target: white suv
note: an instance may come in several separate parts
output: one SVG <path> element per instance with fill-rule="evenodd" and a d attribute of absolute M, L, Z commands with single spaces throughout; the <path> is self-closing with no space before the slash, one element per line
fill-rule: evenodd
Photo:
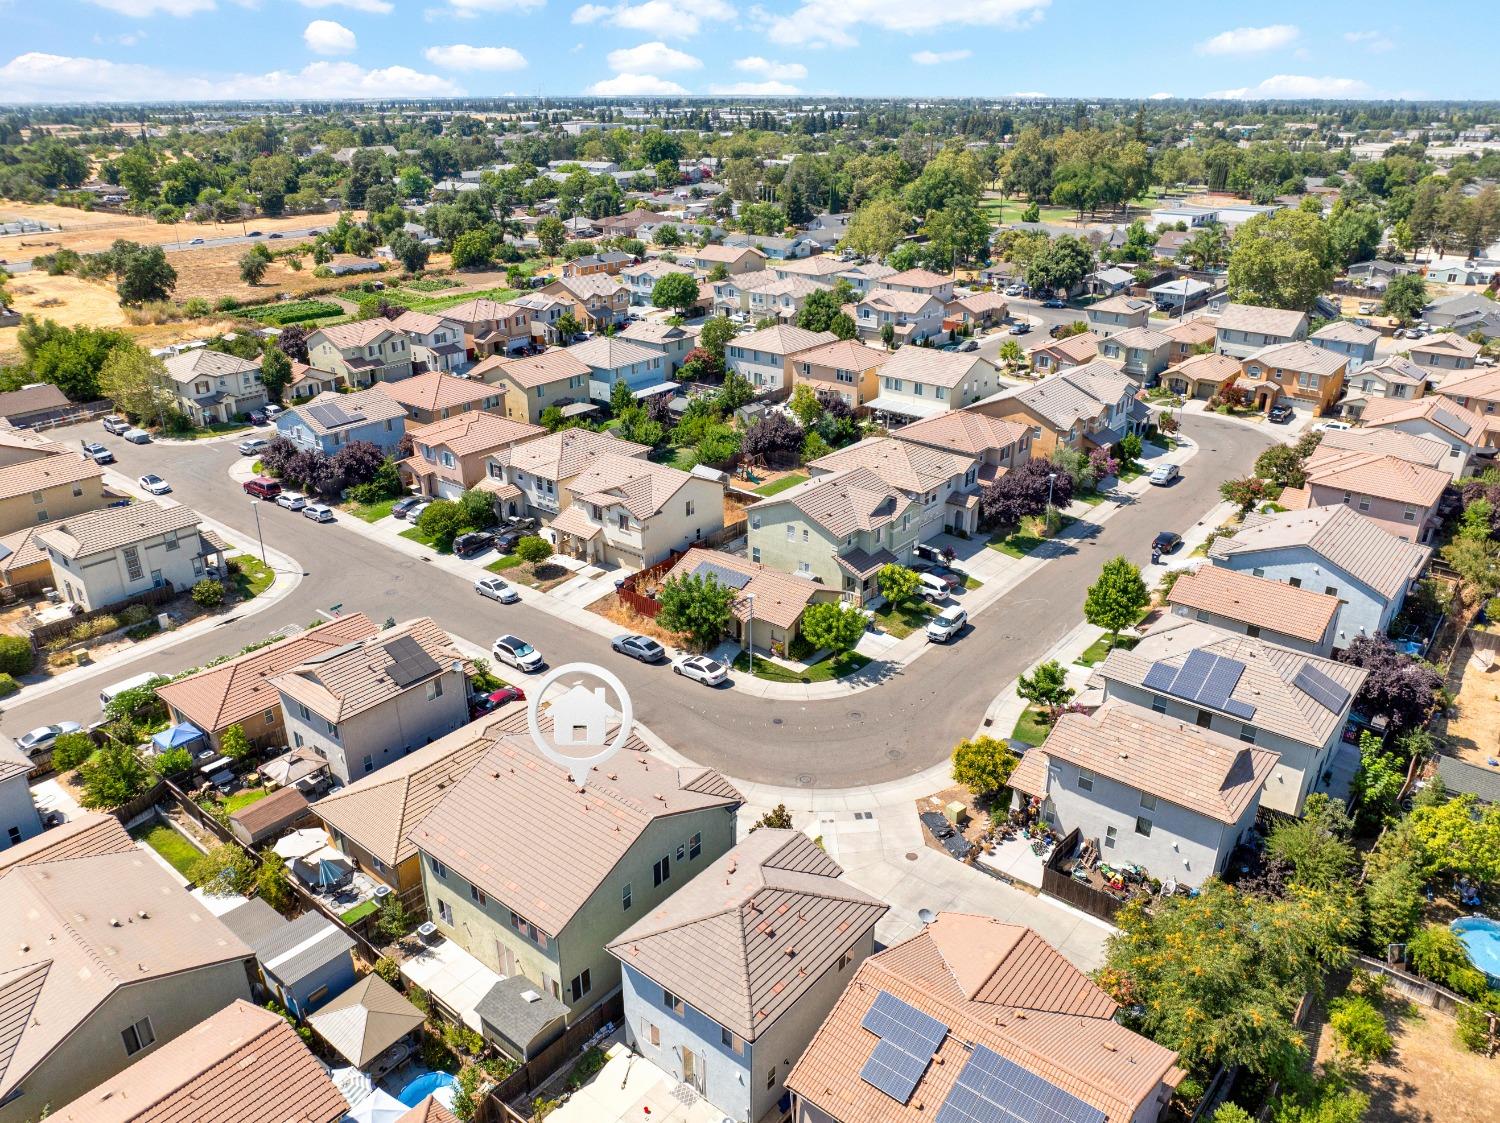
<path fill-rule="evenodd" d="M 929 642 L 945 643 L 958 635 L 967 624 L 967 614 L 965 609 L 956 605 L 951 605 L 944 608 L 926 624 L 925 634 Z"/>

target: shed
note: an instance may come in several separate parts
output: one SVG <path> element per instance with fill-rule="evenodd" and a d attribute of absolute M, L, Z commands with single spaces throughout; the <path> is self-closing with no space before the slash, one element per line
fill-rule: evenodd
<path fill-rule="evenodd" d="M 1450 797 L 1466 794 L 1473 794 L 1477 802 L 1484 804 L 1500 804 L 1500 770 L 1482 767 L 1451 757 L 1439 755 L 1436 762 L 1436 774 L 1443 782 L 1445 788 Z"/>
<path fill-rule="evenodd" d="M 362 1070 L 374 1067 L 393 1067 L 400 1062 L 394 1059 L 408 1044 L 409 1036 L 425 1022 L 424 1014 L 379 976 L 370 973 L 308 1019 L 308 1025 L 334 1049 L 351 1063 Z"/>
<path fill-rule="evenodd" d="M 260 912 L 237 917 L 246 907 L 242 906 L 229 914 L 236 917 L 236 923 L 231 925 L 253 949 L 265 989 L 294 1015 L 304 1017 L 353 985 L 355 977 L 352 952 L 355 940 L 320 913 L 311 911 L 278 926 L 270 926 Z"/>
<path fill-rule="evenodd" d="M 230 829 L 237 839 L 246 846 L 254 846 L 287 830 L 309 814 L 309 803 L 302 790 L 296 787 L 284 787 L 233 812 L 230 817 Z"/>
<path fill-rule="evenodd" d="M 530 980 L 520 975 L 506 978 L 494 985 L 477 1003 L 475 1011 L 480 1020 L 486 1040 L 508 1054 L 524 1062 L 555 1040 L 563 1030 L 567 1009 Z"/>

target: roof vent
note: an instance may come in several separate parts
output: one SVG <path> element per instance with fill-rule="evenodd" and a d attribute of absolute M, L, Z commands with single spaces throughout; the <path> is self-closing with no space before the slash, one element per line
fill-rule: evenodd
<path fill-rule="evenodd" d="M 541 995 L 535 990 L 529 989 L 522 992 L 520 996 L 522 1000 L 528 1003 L 534 1003 L 540 1001 Z"/>
<path fill-rule="evenodd" d="M 1106 1041 L 1102 1043 L 1105 1049 L 1111 1052 L 1118 1052 L 1118 1046 L 1112 1042 Z"/>
<path fill-rule="evenodd" d="M 141 920 L 149 919 L 149 913 L 143 909 L 138 911 L 137 916 Z"/>
<path fill-rule="evenodd" d="M 111 917 L 108 923 L 111 927 L 118 928 L 122 926 L 120 921 L 117 918 Z"/>

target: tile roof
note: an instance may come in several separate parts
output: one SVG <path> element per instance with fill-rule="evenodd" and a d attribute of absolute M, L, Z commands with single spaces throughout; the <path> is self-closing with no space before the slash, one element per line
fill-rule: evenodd
<path fill-rule="evenodd" d="M 566 349 L 576 358 L 594 370 L 613 370 L 633 364 L 660 360 L 662 354 L 656 350 L 617 336 L 598 336 Z"/>
<path fill-rule="evenodd" d="M 959 454 L 982 458 L 988 453 L 1000 451 L 1013 447 L 1027 434 L 1029 428 L 1018 423 L 967 410 L 952 410 L 891 430 L 890 435 L 895 439 L 946 449 Z"/>
<path fill-rule="evenodd" d="M 134 853 L 136 845 L 115 817 L 99 813 L 86 813 L 0 852 L 0 880 L 16 869 L 41 863 L 58 862 L 113 853 Z"/>
<path fill-rule="evenodd" d="M 846 537 L 857 530 L 875 530 L 895 519 L 912 506 L 912 502 L 868 467 L 857 467 L 849 470 L 816 477 L 751 505 L 748 510 L 763 509 L 780 503 L 789 503 L 809 519 L 823 527 L 836 538 Z"/>
<path fill-rule="evenodd" d="M 1075 365 L 1087 362 L 1096 358 L 1101 337 L 1090 330 L 1060 339 L 1046 341 L 1031 349 L 1030 355 L 1045 352 L 1071 360 Z"/>
<path fill-rule="evenodd" d="M 363 613 L 354 613 L 328 622 L 226 662 L 199 670 L 156 689 L 159 697 L 181 715 L 207 732 L 217 732 L 273 708 L 280 708 L 279 694 L 270 680 L 311 657 L 379 634 L 375 624 Z"/>
<path fill-rule="evenodd" d="M 981 375 L 995 373 L 993 366 L 985 359 L 956 352 L 946 352 L 936 348 L 916 347 L 901 347 L 882 368 L 882 377 L 910 379 L 914 381 L 951 388 L 959 386 L 978 368 Z"/>
<path fill-rule="evenodd" d="M 932 1119 L 956 1082 L 973 1045 L 980 1044 L 1103 1112 L 1106 1123 L 1128 1123 L 1135 1118 L 1154 1118 L 1159 1108 L 1146 1102 L 1183 1078 L 1174 1053 L 1112 1021 L 1116 1003 L 1031 929 L 980 916 L 944 912 L 913 937 L 866 959 L 786 1079 L 789 1090 L 839 1123 L 917 1123 Z M 947 1025 L 948 1032 L 907 1104 L 900 1104 L 858 1076 L 877 1039 L 860 1023 L 882 991 Z"/>
<path fill-rule="evenodd" d="M 557 480 L 569 479 L 584 469 L 598 456 L 616 453 L 639 458 L 650 451 L 649 446 L 623 440 L 610 434 L 574 428 L 523 440 L 491 455 L 491 461 L 546 479 Z"/>
<path fill-rule="evenodd" d="M 1013 400 L 1033 410 L 1058 430 L 1066 431 L 1079 422 L 1102 416 L 1110 406 L 1117 404 L 1121 398 L 1135 389 L 1135 383 L 1109 362 L 1097 360 L 1055 373 L 1033 383 L 1010 388 L 992 396 L 987 402 Z"/>
<path fill-rule="evenodd" d="M 1452 480 L 1450 473 L 1383 454 L 1330 448 L 1326 450 L 1319 448 L 1303 462 L 1308 485 L 1347 491 L 1425 508 L 1435 504 Z"/>
<path fill-rule="evenodd" d="M 1238 376 L 1241 370 L 1240 362 L 1230 356 L 1212 352 L 1190 356 L 1167 371 L 1168 376 L 1175 374 L 1185 378 L 1202 381 L 1206 380 L 1221 384 Z"/>
<path fill-rule="evenodd" d="M 618 293 L 628 291 L 628 286 L 617 276 L 605 273 L 597 273 L 563 278 L 551 284 L 546 288 L 559 288 L 585 303 L 594 297 L 612 297 Z"/>
<path fill-rule="evenodd" d="M 103 468 L 73 451 L 50 445 L 35 445 L 43 454 L 25 461 L 0 466 L 0 500 L 89 480 L 102 480 Z"/>
<path fill-rule="evenodd" d="M 1029 795 L 1046 796 L 1048 780 L 1047 758 L 1058 758 L 1223 824 L 1235 825 L 1258 796 L 1280 755 L 1154 711 L 1112 699 L 1104 702 L 1093 714 L 1067 713 L 1060 716 L 1043 745 L 1024 756 L 1009 785 Z"/>
<path fill-rule="evenodd" d="M 429 617 L 420 617 L 310 658 L 270 679 L 270 685 L 335 724 L 394 698 L 449 670 L 455 662 L 463 664 L 466 674 L 472 668 L 447 633 Z M 389 673 L 397 660 L 390 650 L 397 640 L 410 636 L 436 666 L 420 678 L 401 686 Z"/>
<path fill-rule="evenodd" d="M 1270 345 L 1259 349 L 1243 360 L 1245 364 L 1260 363 L 1264 366 L 1310 373 L 1329 377 L 1347 367 L 1348 357 L 1305 341 L 1297 341 Z"/>
<path fill-rule="evenodd" d="M 1418 366 L 1407 358 L 1397 355 L 1392 355 L 1378 361 L 1361 366 L 1357 372 L 1351 372 L 1351 378 L 1373 375 L 1387 382 L 1400 383 L 1415 386 L 1424 386 L 1430 373 L 1429 369 Z"/>
<path fill-rule="evenodd" d="M 1491 401 L 1500 401 L 1500 367 L 1451 372 L 1438 386 L 1437 393 L 1442 396 L 1450 398 L 1475 398 Z"/>
<path fill-rule="evenodd" d="M 0 881 L 0 915 L 5 917 L 11 953 L 0 976 L 0 1098 L 5 1098 L 121 988 L 249 958 L 250 950 L 152 858 L 132 846 L 129 850 L 9 865 Z"/>
<path fill-rule="evenodd" d="M 836 369 L 862 371 L 881 368 L 895 356 L 890 352 L 877 350 L 855 340 L 835 340 L 793 353 L 797 363 L 804 363 Z"/>
<path fill-rule="evenodd" d="M 459 322 L 466 327 L 509 319 L 523 311 L 519 306 L 506 302 L 499 302 L 484 298 L 477 298 L 448 308 L 443 311 L 443 319 Z"/>
<path fill-rule="evenodd" d="M 694 477 L 680 469 L 646 459 L 612 453 L 598 456 L 566 486 L 578 502 L 599 504 L 602 508 L 621 503 L 637 519 L 644 520 L 658 514 L 677 492 Z"/>
<path fill-rule="evenodd" d="M 389 334 L 395 335 L 400 334 L 384 316 L 368 319 L 314 329 L 309 335 L 309 342 L 314 343 L 313 337 L 320 335 L 340 351 L 356 347 L 366 347 Z"/>
<path fill-rule="evenodd" d="M 889 905 L 842 881 L 842 868 L 801 831 L 762 829 L 751 834 L 606 946 L 622 964 L 637 970 L 746 1041 L 754 1041 L 825 975 L 888 912 Z"/>
<path fill-rule="evenodd" d="M 1362 346 L 1375 342 L 1380 338 L 1380 333 L 1373 329 L 1348 321 L 1334 321 L 1324 326 L 1311 334 L 1310 339 L 1347 343 Z"/>
<path fill-rule="evenodd" d="M 868 468 L 887 484 L 909 493 L 924 493 L 945 485 L 955 476 L 963 476 L 973 464 L 973 458 L 963 454 L 889 437 L 868 437 L 856 443 L 809 462 L 807 467 L 815 472 L 836 473 L 855 468 Z"/>
<path fill-rule="evenodd" d="M 433 412 L 457 406 L 476 407 L 486 399 L 496 396 L 496 391 L 483 381 L 463 378 L 441 371 L 428 371 L 393 382 L 379 382 L 372 387 L 403 406 Z"/>
<path fill-rule="evenodd" d="M 1195 346 L 1213 342 L 1216 337 L 1215 323 L 1201 318 L 1180 321 L 1162 329 L 1162 333 L 1166 335 L 1175 342 Z"/>
<path fill-rule="evenodd" d="M 977 292 L 955 298 L 951 303 L 975 314 L 981 314 L 988 311 L 1002 311 L 1008 309 L 1009 305 L 1003 293 L 996 291 L 990 292 Z"/>
<path fill-rule="evenodd" d="M 306 1019 L 313 1030 L 356 1067 L 366 1066 L 392 1045 L 420 1026 L 425 1019 L 421 1011 L 379 976 L 371 972 Z"/>
<path fill-rule="evenodd" d="M 890 273 L 880 279 L 880 285 L 886 287 L 935 288 L 946 285 L 952 285 L 955 281 L 955 277 L 936 273 L 922 268 L 914 268 L 903 271 Z"/>
<path fill-rule="evenodd" d="M 877 287 L 872 289 L 863 297 L 856 301 L 856 305 L 868 305 L 875 308 L 910 314 L 920 313 L 937 298 L 929 293 L 890 289 L 882 287 Z"/>
<path fill-rule="evenodd" d="M 1324 449 L 1338 449 L 1390 455 L 1413 463 L 1439 469 L 1450 453 L 1450 447 L 1441 440 L 1392 428 L 1378 427 L 1325 431 L 1318 447 Z"/>
<path fill-rule="evenodd" d="M 644 320 L 632 321 L 625 329 L 617 333 L 619 338 L 647 344 L 663 344 L 679 341 L 691 335 L 682 328 L 668 323 Z"/>
<path fill-rule="evenodd" d="M 801 259 L 786 261 L 775 261 L 768 265 L 773 272 L 813 277 L 826 277 L 834 275 L 845 270 L 848 264 L 839 260 L 836 255 L 820 254 Z"/>
<path fill-rule="evenodd" d="M 17 390 L 0 393 L 0 418 L 18 417 L 53 409 L 67 409 L 70 403 L 65 394 L 53 383 L 42 383 L 23 387 Z"/>
<path fill-rule="evenodd" d="M 446 448 L 456 456 L 465 456 L 494 449 L 543 434 L 545 430 L 539 426 L 515 420 L 485 411 L 470 411 L 422 426 L 411 427 L 407 431 L 415 444 Z"/>
<path fill-rule="evenodd" d="M 1441 355 L 1451 355 L 1473 359 L 1482 353 L 1484 347 L 1453 332 L 1447 332 L 1429 336 L 1411 345 L 1408 349 L 1410 353 L 1425 353 Z"/>
<path fill-rule="evenodd" d="M 780 324 L 735 337 L 727 346 L 734 348 L 762 351 L 784 356 L 797 352 L 807 350 L 837 341 L 837 337 L 831 332 L 814 332 L 788 324 Z"/>
<path fill-rule="evenodd" d="M 50 559 L 45 548 L 36 536 L 50 524 L 36 524 L 0 537 L 0 572 L 9 575 L 19 569 L 46 562 Z M 6 583 L 11 583 L 8 576 Z"/>
<path fill-rule="evenodd" d="M 296 420 L 314 434 L 322 436 L 343 430 L 351 425 L 363 425 L 406 417 L 404 408 L 383 390 L 384 382 L 369 388 L 349 393 L 325 391 L 289 410 Z M 309 412 L 309 407 L 316 405 L 336 405 L 349 420 L 336 425 L 327 425 Z"/>
<path fill-rule="evenodd" d="M 349 1108 L 346 1100 L 285 1017 L 243 1000 L 238 1000 L 129 1066 L 125 1070 L 47 1116 L 58 1123 L 335 1123 Z"/>
<path fill-rule="evenodd" d="M 1242 663 L 1246 667 L 1229 697 L 1254 707 L 1253 725 L 1318 749 L 1341 727 L 1349 707 L 1333 713 L 1293 683 L 1299 671 L 1310 666 L 1355 695 L 1368 673 L 1364 670 L 1173 615 L 1152 629 L 1133 650 L 1113 649 L 1096 671 L 1104 681 L 1120 681 L 1142 689 L 1153 665 L 1159 662 L 1179 668 L 1191 651 L 1203 651 Z"/>
<path fill-rule="evenodd" d="M 1086 311 L 1091 312 L 1097 311 L 1124 314 L 1138 314 L 1142 312 L 1149 312 L 1153 305 L 1151 301 L 1146 299 L 1128 296 L 1123 294 L 1110 297 L 1090 305 Z"/>
<path fill-rule="evenodd" d="M 392 326 L 404 332 L 419 335 L 428 335 L 440 330 L 453 321 L 447 317 L 414 311 L 408 309 L 389 321 Z"/>
<path fill-rule="evenodd" d="M 1425 420 L 1458 440 L 1471 444 L 1480 443 L 1485 425 L 1483 416 L 1440 395 L 1434 395 L 1411 400 L 1380 398 L 1368 401 L 1362 415 L 1363 422 L 1366 427 L 1392 426 L 1407 421 Z"/>
<path fill-rule="evenodd" d="M 29 773 L 34 765 L 29 756 L 12 741 L 7 739 L 0 743 L 0 781 Z"/>
<path fill-rule="evenodd" d="M 740 595 L 733 603 L 732 610 L 738 620 L 749 619 L 752 607 L 748 597 L 753 596 L 754 620 L 776 627 L 787 628 L 793 627 L 819 588 L 813 583 L 750 560 L 742 556 L 694 546 L 682 556 L 662 580 L 670 580 L 691 575 L 704 565 L 748 576 L 750 580 L 739 591 Z"/>
<path fill-rule="evenodd" d="M 198 513 L 183 505 L 164 507 L 153 501 L 143 501 L 124 507 L 105 508 L 65 518 L 50 524 L 37 536 L 42 544 L 70 559 L 90 556 L 175 531 L 179 533 L 196 529 L 200 523 Z"/>
<path fill-rule="evenodd" d="M 764 258 L 765 254 L 757 248 L 748 246 L 740 247 L 731 247 L 713 244 L 680 250 L 680 256 L 693 259 L 728 264 L 736 263 L 748 256 Z"/>
<path fill-rule="evenodd" d="M 202 348 L 178 353 L 162 361 L 168 375 L 176 382 L 185 383 L 199 377 L 233 377 L 245 373 L 260 370 L 260 363 L 223 352 Z"/>
<path fill-rule="evenodd" d="M 1169 604 L 1189 607 L 1313 643 L 1321 641 L 1341 606 L 1338 597 L 1224 567 L 1205 565 L 1184 573 L 1176 580 L 1166 600 Z"/>
<path fill-rule="evenodd" d="M 1172 341 L 1171 337 L 1147 327 L 1135 327 L 1113 334 L 1111 340 L 1126 348 L 1137 348 L 1149 350 L 1157 350 L 1169 346 Z"/>
<path fill-rule="evenodd" d="M 1219 330 L 1234 330 L 1259 334 L 1291 337 L 1306 323 L 1306 314 L 1292 310 L 1285 310 L 1242 304 L 1231 303 L 1226 306 L 1216 322 Z"/>
<path fill-rule="evenodd" d="M 587 377 L 591 371 L 590 366 L 568 348 L 551 348 L 539 355 L 514 358 L 497 355 L 486 358 L 468 371 L 472 378 L 488 380 L 488 373 L 495 370 L 508 381 L 512 381 L 526 390 L 575 377 Z"/>

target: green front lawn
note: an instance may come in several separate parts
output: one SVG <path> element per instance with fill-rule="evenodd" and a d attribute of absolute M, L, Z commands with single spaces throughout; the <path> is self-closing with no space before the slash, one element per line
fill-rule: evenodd
<path fill-rule="evenodd" d="M 189 436 L 195 440 L 234 434 L 249 432 L 253 427 L 247 424 L 235 422 L 228 423 L 214 423 L 194 429 Z"/>
<path fill-rule="evenodd" d="M 190 877 L 190 870 L 202 855 L 196 847 L 174 828 L 164 823 L 158 823 L 147 829 L 132 832 L 132 837 L 151 847 L 185 878 Z"/>
<path fill-rule="evenodd" d="M 762 657 L 756 657 L 754 675 L 768 681 L 784 683 L 802 683 L 825 682 L 843 678 L 855 673 L 870 663 L 869 658 L 856 652 L 849 652 L 821 660 L 809 666 L 802 672 L 794 671 Z M 749 672 L 749 661 L 743 652 L 734 659 L 734 669 L 741 672 Z"/>
<path fill-rule="evenodd" d="M 343 505 L 342 510 L 368 523 L 373 523 L 389 516 L 395 504 L 400 500 L 397 496 L 369 504 L 364 504 L 351 501 Z"/>
<path fill-rule="evenodd" d="M 966 575 L 964 587 L 967 590 L 975 590 L 982 587 L 983 583 L 975 577 Z"/>
<path fill-rule="evenodd" d="M 998 533 L 989 540 L 988 546 L 1012 557 L 1023 558 L 1049 539 L 1024 531 L 1018 528 L 1004 535 Z M 1077 520 L 1069 516 L 1063 516 L 1059 528 L 1059 533 Z"/>
<path fill-rule="evenodd" d="M 274 583 L 275 575 L 273 569 L 260 559 L 251 555 L 240 554 L 230 559 L 239 567 L 239 572 L 233 577 L 233 584 L 241 599 L 250 599 L 266 591 Z"/>
<path fill-rule="evenodd" d="M 800 473 L 794 473 L 753 489 L 755 494 L 769 497 L 791 488 L 807 481 L 808 476 Z"/>
<path fill-rule="evenodd" d="M 1079 666 L 1091 667 L 1104 660 L 1111 649 L 1110 638 L 1106 633 L 1088 647 L 1075 662 Z M 1138 637 L 1126 636 L 1121 635 L 1114 646 L 1124 650 L 1130 650 L 1139 642 Z"/>
<path fill-rule="evenodd" d="M 446 549 L 437 546 L 432 536 L 418 525 L 400 532 L 400 536 L 433 549 L 440 554 L 451 554 L 451 546 Z"/>
<path fill-rule="evenodd" d="M 1039 746 L 1045 741 L 1051 727 L 1046 720 L 1045 715 L 1028 706 L 1018 720 L 1011 737 L 1033 746 Z"/>
<path fill-rule="evenodd" d="M 515 568 L 524 564 L 518 556 L 513 554 L 501 557 L 485 566 L 486 570 L 493 573 L 498 573 Z"/>
<path fill-rule="evenodd" d="M 363 918 L 376 912 L 379 906 L 376 901 L 372 898 L 340 914 L 340 920 L 347 925 L 353 925 Z"/>
<path fill-rule="evenodd" d="M 232 814 L 242 808 L 257 802 L 266 797 L 269 793 L 262 789 L 251 789 L 236 793 L 222 800 L 222 805 L 228 814 Z"/>
<path fill-rule="evenodd" d="M 906 637 L 916 630 L 924 628 L 930 619 L 938 613 L 939 608 L 924 600 L 914 599 L 895 606 L 888 602 L 875 612 L 875 623 L 886 633 L 898 639 Z"/>

